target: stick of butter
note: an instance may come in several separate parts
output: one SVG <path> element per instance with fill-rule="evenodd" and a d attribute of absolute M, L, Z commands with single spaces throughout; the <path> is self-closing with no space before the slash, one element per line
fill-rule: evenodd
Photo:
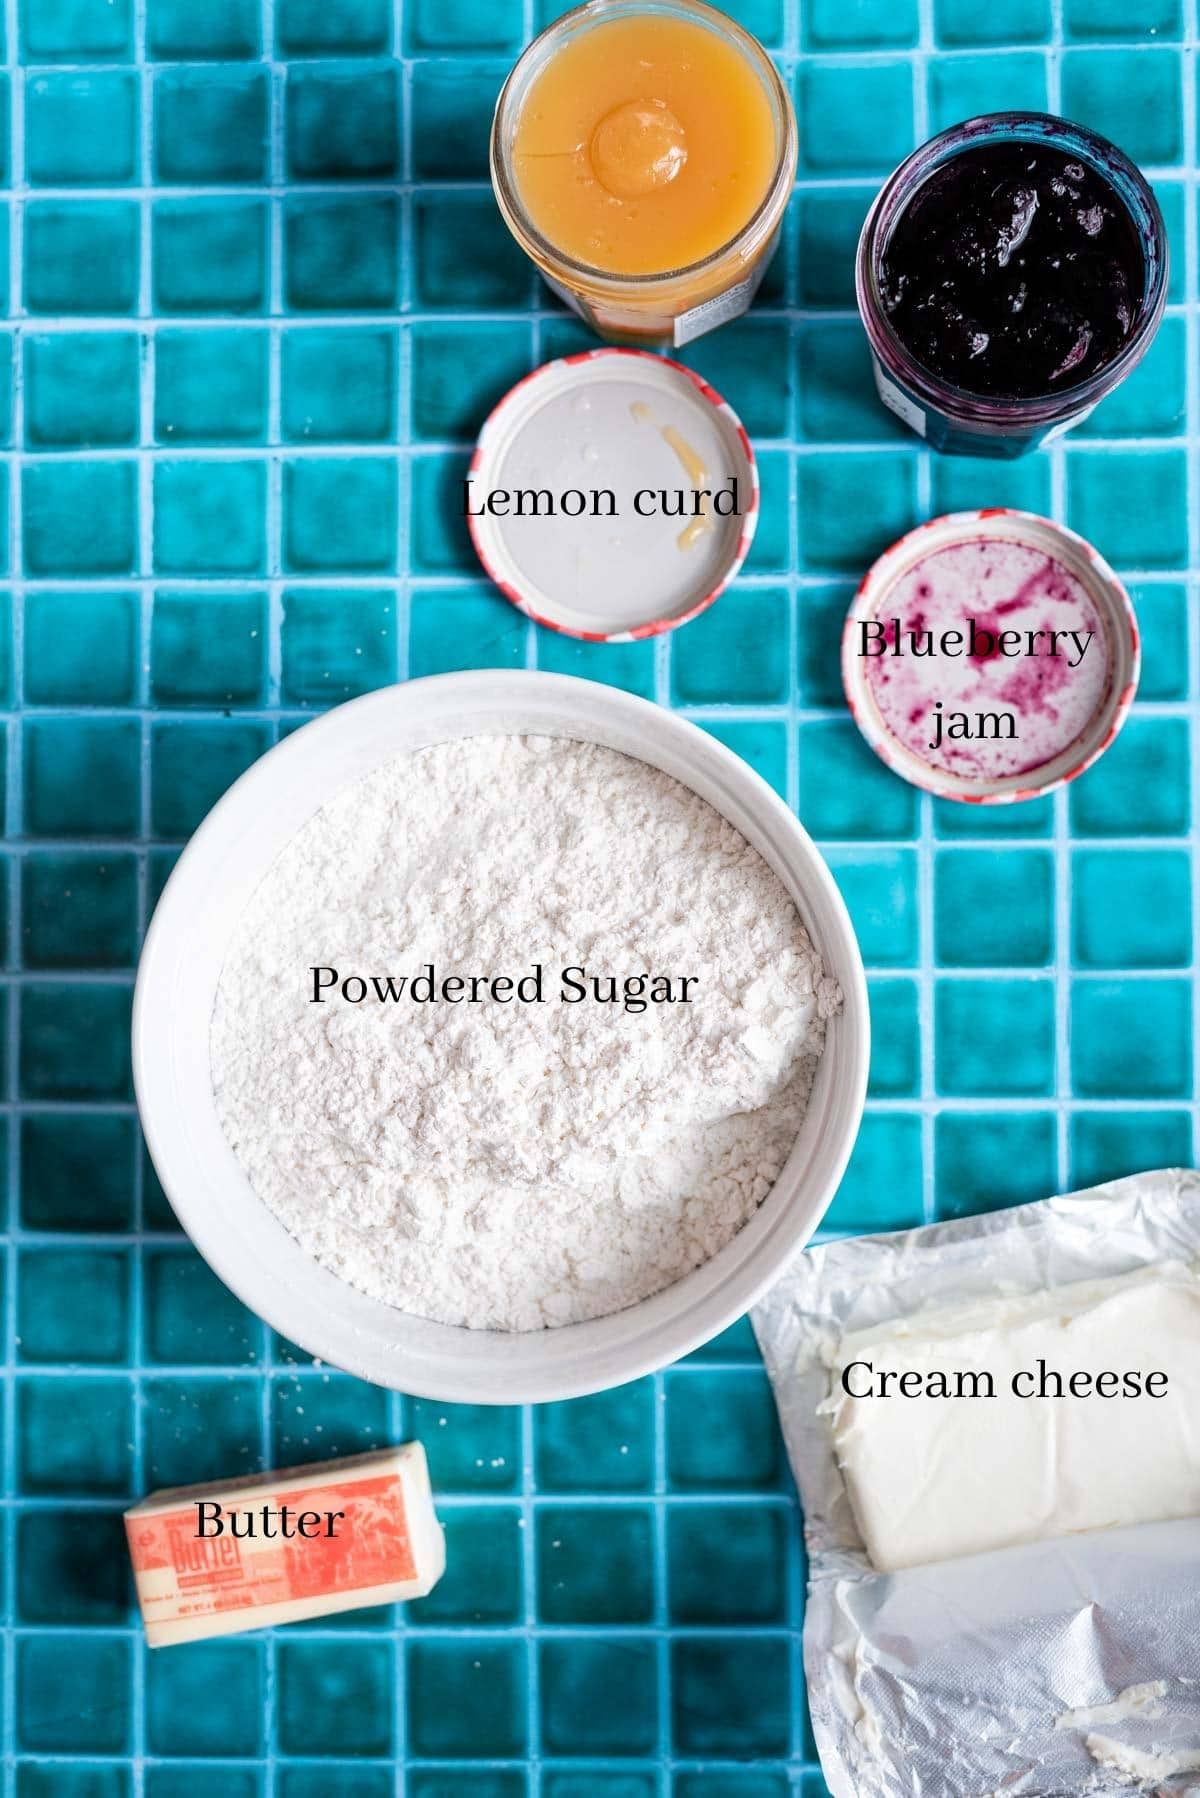
<path fill-rule="evenodd" d="M 125 1524 L 148 1645 L 158 1647 L 427 1595 L 445 1567 L 444 1537 L 434 1510 L 423 1446 L 413 1442 L 373 1453 L 218 1483 L 158 1491 L 125 1513 Z"/>
<path fill-rule="evenodd" d="M 864 1544 L 876 1570 L 887 1571 L 1079 1532 L 1200 1515 L 1200 1270 L 1169 1261 L 1132 1274 L 931 1311 L 844 1336 L 834 1358 L 832 1393 L 822 1408 L 832 1421 L 834 1449 Z"/>

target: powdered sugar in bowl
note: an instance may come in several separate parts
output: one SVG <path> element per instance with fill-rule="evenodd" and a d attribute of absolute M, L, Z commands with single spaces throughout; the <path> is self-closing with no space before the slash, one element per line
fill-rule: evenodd
<path fill-rule="evenodd" d="M 422 680 L 352 701 L 290 737 L 235 785 L 186 850 L 155 915 L 139 972 L 134 1031 L 135 1080 L 147 1141 L 167 1194 L 201 1253 L 245 1303 L 310 1352 L 376 1382 L 444 1400 L 507 1402 L 567 1397 L 632 1379 L 689 1351 L 741 1315 L 817 1225 L 843 1173 L 862 1113 L 868 1046 L 866 992 L 854 933 L 827 869 L 785 804 L 731 752 L 674 714 L 594 683 L 532 673 L 485 672 Z M 724 906 L 731 939 L 704 974 L 746 994 L 762 955 L 773 976 L 749 995 L 734 1053 L 723 1042 L 720 1004 L 713 1041 L 692 1021 L 663 884 L 645 869 L 647 931 L 639 937 L 636 869 L 622 856 L 602 870 L 567 829 L 550 855 L 531 836 L 519 799 L 565 770 L 593 809 L 616 778 L 622 806 L 663 806 L 662 870 L 678 893 L 679 941 L 705 942 L 690 926 L 706 903 L 703 882 L 689 890 L 685 848 L 710 854 L 711 941 Z M 518 910 L 531 878 L 554 887 L 523 965 L 491 966 L 493 947 L 525 942 L 477 908 L 448 905 L 477 865 Z M 657 1158 L 658 1233 L 634 1229 L 626 1207 L 621 1239 L 561 1202 L 560 1186 L 600 1207 L 619 1188 L 624 1147 Z M 339 796 L 363 794 L 367 827 L 390 815 L 413 857 L 366 897 L 351 835 L 339 837 Z M 495 1156 L 494 1184 L 510 1194 L 503 1279 L 482 1290 L 462 1244 Z M 367 1091 L 395 1082 L 380 1128 L 340 1117 L 335 1070 L 352 1053 Z M 703 1141 L 719 1176 L 681 1207 L 672 1184 L 708 1107 L 716 1121 Z M 447 1001 L 433 1030 L 424 984 L 413 1006 L 395 1004 L 384 977 L 415 943 L 432 945 L 409 971 Z M 462 1006 L 473 997 L 448 949 L 460 930 L 475 952 L 489 1028 L 473 1027 Z M 309 1080 L 319 1129 L 301 1156 L 287 1136 L 293 1086 Z M 678 1116 L 653 1080 L 626 1082 L 630 1031 L 644 1072 L 680 1061 Z M 409 755 L 431 784 L 420 809 L 407 813 L 387 770 Z M 542 1091 L 539 1055 L 547 1043 L 555 1056 L 585 1055 L 579 1083 Z M 393 1219 L 396 1189 L 405 1193 L 404 1255 L 374 1254 L 373 1218 Z M 319 824 L 326 858 L 308 884 L 288 858 Z M 518 825 L 508 843 L 503 810 L 477 816 L 482 767 Z M 283 966 L 316 987 L 299 1010 L 272 970 Z M 422 1109 L 405 1099 L 404 1068 L 439 1099 Z M 316 1053 L 287 1054 L 291 1030 L 320 1033 Z M 472 1118 L 474 1060 L 491 1056 L 477 1084 L 491 1115 Z M 238 1066 L 244 1042 L 276 1071 Z M 537 1238 L 541 1222 L 566 1248 L 557 1260 Z M 586 1268 L 580 1281 L 551 1277 L 563 1264 Z M 350 1192 L 350 1228 L 333 1228 Z M 537 1184 L 533 1210 L 520 1183 Z"/>

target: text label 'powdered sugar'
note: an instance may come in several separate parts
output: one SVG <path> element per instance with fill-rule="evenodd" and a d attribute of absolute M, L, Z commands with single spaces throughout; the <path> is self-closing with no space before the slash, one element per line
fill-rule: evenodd
<path fill-rule="evenodd" d="M 434 963 L 425 963 L 417 974 L 342 974 L 335 967 L 315 966 L 309 968 L 309 1004 L 325 1004 L 336 998 L 352 1005 L 369 1003 L 456 1004 L 516 1003 L 539 1005 L 554 1003 L 555 996 L 547 990 L 546 968 L 536 961 L 523 975 L 439 974 Z M 628 1013 L 644 1013 L 650 1004 L 693 1004 L 700 977 L 641 973 L 622 975 L 590 973 L 585 966 L 570 966 L 558 971 L 557 1001 L 566 1004 L 590 1003 L 619 1006 Z"/>

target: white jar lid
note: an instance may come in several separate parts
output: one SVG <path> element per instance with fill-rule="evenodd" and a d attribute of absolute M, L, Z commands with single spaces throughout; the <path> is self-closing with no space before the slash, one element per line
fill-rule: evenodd
<path fill-rule="evenodd" d="M 715 600 L 742 567 L 757 523 L 759 490 L 756 462 L 747 434 L 731 408 L 704 379 L 674 361 L 634 348 L 601 348 L 547 363 L 511 389 L 485 422 L 471 464 L 467 525 L 483 567 L 510 601 L 541 625 L 590 641 L 627 641 L 652 636 L 687 622 Z"/>
<path fill-rule="evenodd" d="M 1140 640 L 1134 607 L 1122 582 L 1090 543 L 1056 521 L 1005 506 L 938 516 L 912 530 L 883 553 L 863 577 L 845 621 L 841 651 L 842 677 L 850 712 L 869 745 L 900 777 L 940 798 L 976 804 L 1001 804 L 1028 800 L 1051 792 L 1089 769 L 1116 737 L 1130 710 L 1140 674 Z M 1061 566 L 1080 583 L 1094 605 L 1103 630 L 1107 660 L 1106 680 L 1091 715 L 1071 741 L 1030 767 L 1008 774 L 974 775 L 952 772 L 915 753 L 888 725 L 873 695 L 860 648 L 860 626 L 887 617 L 899 581 L 937 552 L 962 545 L 998 540 L 1033 549 Z"/>

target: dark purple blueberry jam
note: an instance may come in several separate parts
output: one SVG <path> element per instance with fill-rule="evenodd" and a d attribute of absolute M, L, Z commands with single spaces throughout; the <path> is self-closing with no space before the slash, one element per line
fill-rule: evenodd
<path fill-rule="evenodd" d="M 897 335 L 919 363 L 937 378 L 978 396 L 1023 399 L 1047 396 L 1076 385 L 1109 364 L 1130 338 L 1144 286 L 1145 262 L 1133 218 L 1113 187 L 1095 169 L 1054 147 L 1011 141 L 975 145 L 952 156 L 920 187 L 898 219 L 883 253 L 880 280 L 883 305 Z"/>

